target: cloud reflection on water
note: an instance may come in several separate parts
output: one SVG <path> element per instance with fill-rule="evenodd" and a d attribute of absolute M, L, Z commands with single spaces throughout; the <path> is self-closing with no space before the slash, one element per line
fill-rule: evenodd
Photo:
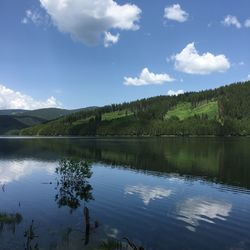
<path fill-rule="evenodd" d="M 151 201 L 158 199 L 162 199 L 167 197 L 171 195 L 172 194 L 172 190 L 159 187 L 155 187 L 147 186 L 141 184 L 139 185 L 133 185 L 135 186 L 130 185 L 125 188 L 125 194 L 133 195 L 138 194 L 142 200 L 145 205 L 148 205 L 150 202 Z"/>
<path fill-rule="evenodd" d="M 55 165 L 54 163 L 50 162 L 42 162 L 30 160 L 25 160 L 23 161 L 0 161 L 0 185 L 2 185 L 10 183 L 14 181 L 17 181 L 26 176 L 31 174 L 35 171 L 39 171 L 37 170 L 42 169 L 45 171 L 50 174 L 54 173 Z"/>
<path fill-rule="evenodd" d="M 199 226 L 201 220 L 210 223 L 215 223 L 214 220 L 217 219 L 222 220 L 226 220 L 230 213 L 233 205 L 227 202 L 216 200 L 211 200 L 207 198 L 196 197 L 194 198 L 189 198 L 179 205 L 177 211 L 178 215 L 177 219 L 178 219 L 187 223 L 188 224 L 186 228 L 191 231 L 195 231 L 197 226 Z"/>

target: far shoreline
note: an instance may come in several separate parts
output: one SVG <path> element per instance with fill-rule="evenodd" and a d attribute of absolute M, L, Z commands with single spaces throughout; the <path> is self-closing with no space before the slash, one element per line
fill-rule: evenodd
<path fill-rule="evenodd" d="M 91 139 L 95 140 L 102 139 L 153 139 L 174 138 L 223 138 L 250 138 L 250 135 L 229 135 L 225 136 L 225 135 L 220 136 L 218 135 L 161 135 L 157 136 L 143 135 L 135 136 L 137 135 L 131 136 L 132 135 L 126 136 L 127 135 L 107 136 L 40 136 L 36 135 L 32 136 L 4 135 L 0 135 L 0 139 Z"/>

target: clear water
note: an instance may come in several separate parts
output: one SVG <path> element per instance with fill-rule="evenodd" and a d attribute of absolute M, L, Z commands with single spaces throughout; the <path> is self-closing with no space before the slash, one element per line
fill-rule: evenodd
<path fill-rule="evenodd" d="M 36 237 L 29 242 L 33 248 L 37 242 L 39 249 L 95 249 L 103 241 L 110 238 L 120 240 L 125 237 L 138 246 L 142 246 L 146 249 L 164 250 L 169 249 L 250 249 L 250 138 L 183 138 L 141 139 L 71 139 L 67 138 L 53 139 L 41 139 L 35 138 L 15 139 L 1 138 L 0 143 L 0 250 L 26 249 L 28 238 L 23 236 L 33 222 L 33 230 Z M 84 214 L 84 207 L 88 207 L 90 219 L 90 228 L 88 236 L 86 232 L 86 222 Z M 6 221 L 6 216 L 12 217 L 12 221 Z"/>

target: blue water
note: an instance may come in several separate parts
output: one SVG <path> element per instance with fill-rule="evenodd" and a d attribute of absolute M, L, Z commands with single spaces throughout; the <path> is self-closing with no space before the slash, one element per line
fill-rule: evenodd
<path fill-rule="evenodd" d="M 103 241 L 110 239 L 122 241 L 125 237 L 138 246 L 142 246 L 146 249 L 250 249 L 250 174 L 249 155 L 250 140 L 244 139 L 192 139 L 101 139 L 97 140 L 71 139 L 0 139 L 0 214 L 6 214 L 13 215 L 17 213 L 22 216 L 21 222 L 6 223 L 0 220 L 0 249 L 24 249 L 27 242 L 24 233 L 33 221 L 35 235 L 38 236 L 30 243 L 33 248 L 36 242 L 40 249 L 96 249 Z M 68 160 L 73 159 L 75 164 L 81 161 L 86 161 L 92 174 L 86 181 L 91 187 L 90 193 L 94 199 L 78 196 L 73 192 L 80 205 L 72 210 L 72 203 L 59 204 L 56 197 L 62 191 L 59 182 L 75 174 L 70 168 L 63 174 L 59 174 L 55 168 L 60 168 L 62 159 Z M 88 207 L 91 225 L 88 243 L 86 245 L 86 232 L 84 214 L 84 207 Z M 70 182 L 71 187 L 67 186 L 67 192 L 80 186 L 74 182 Z"/>

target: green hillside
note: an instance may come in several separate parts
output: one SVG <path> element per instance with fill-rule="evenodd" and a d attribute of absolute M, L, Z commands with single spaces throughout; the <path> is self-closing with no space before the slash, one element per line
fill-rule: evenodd
<path fill-rule="evenodd" d="M 250 135 L 250 81 L 247 82 L 237 83 L 211 90 L 207 90 L 198 92 L 191 92 L 176 96 L 159 96 L 127 103 L 110 105 L 90 110 L 84 110 L 68 115 L 53 121 L 28 128 L 21 131 L 21 135 L 45 135 L 56 136 L 60 135 L 101 136 L 137 136 L 186 135 Z"/>
<path fill-rule="evenodd" d="M 0 135 L 9 134 L 17 134 L 19 133 L 18 130 L 32 126 L 44 123 L 46 120 L 39 118 L 30 116 L 26 116 L 8 115 L 0 115 Z"/>
<path fill-rule="evenodd" d="M 45 123 L 47 120 L 41 118 L 30 116 L 12 116 L 13 118 L 22 123 L 26 125 L 27 126 L 33 126 L 39 124 Z"/>
<path fill-rule="evenodd" d="M 16 130 L 22 129 L 28 126 L 26 125 L 20 121 L 11 116 L 0 115 L 0 134 L 2 135 L 6 134 L 11 131 Z"/>
<path fill-rule="evenodd" d="M 217 118 L 219 114 L 218 106 L 218 102 L 216 101 L 208 101 L 210 102 L 201 103 L 193 107 L 191 103 L 187 103 L 185 102 L 177 105 L 172 109 L 168 111 L 164 118 L 167 119 L 171 118 L 172 117 L 177 117 L 181 120 L 183 120 L 196 115 L 200 116 L 205 115 L 210 119 Z"/>

